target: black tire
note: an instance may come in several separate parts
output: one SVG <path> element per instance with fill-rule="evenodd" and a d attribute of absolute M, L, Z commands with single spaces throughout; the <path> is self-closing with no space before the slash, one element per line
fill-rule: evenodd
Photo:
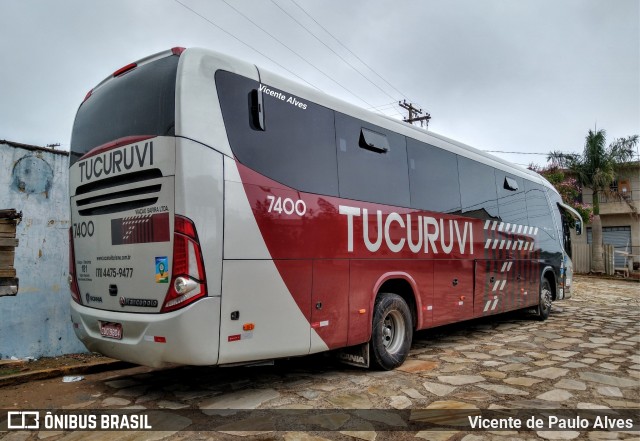
<path fill-rule="evenodd" d="M 370 343 L 370 361 L 373 368 L 384 370 L 391 370 L 401 365 L 406 359 L 411 346 L 413 331 L 413 326 L 411 313 L 405 301 L 399 295 L 391 293 L 380 293 L 377 298 L 375 305 L 372 326 L 372 337 Z"/>
<path fill-rule="evenodd" d="M 552 293 L 551 286 L 549 281 L 545 276 L 542 280 L 540 288 L 539 302 L 538 306 L 536 310 L 536 316 L 538 320 L 542 321 L 546 320 L 549 316 L 551 310 L 552 304 Z"/>

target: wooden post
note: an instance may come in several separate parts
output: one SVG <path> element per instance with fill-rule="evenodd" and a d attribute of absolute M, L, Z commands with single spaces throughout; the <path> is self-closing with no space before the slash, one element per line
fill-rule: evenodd
<path fill-rule="evenodd" d="M 12 296 L 17 294 L 19 286 L 19 282 L 14 265 L 15 257 L 15 248 L 20 244 L 16 236 L 16 228 L 22 218 L 22 212 L 17 213 L 15 209 L 4 209 L 0 211 L 0 296 Z"/>

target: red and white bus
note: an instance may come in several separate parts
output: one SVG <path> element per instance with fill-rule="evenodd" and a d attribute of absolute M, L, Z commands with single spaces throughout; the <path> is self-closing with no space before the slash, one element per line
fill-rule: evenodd
<path fill-rule="evenodd" d="M 547 319 L 552 301 L 570 297 L 572 267 L 567 251 L 568 217 L 574 215 L 549 183 L 537 174 L 447 138 L 359 108 L 263 70 L 254 65 L 210 50 L 174 48 L 120 68 L 88 93 L 77 113 L 71 140 L 70 190 L 71 217 L 70 274 L 74 331 L 88 349 L 119 359 L 150 366 L 169 364 L 214 365 L 244 363 L 337 350 L 347 362 L 386 369 L 398 367 L 407 357 L 414 331 L 517 309 L 534 308 L 541 319 Z"/>

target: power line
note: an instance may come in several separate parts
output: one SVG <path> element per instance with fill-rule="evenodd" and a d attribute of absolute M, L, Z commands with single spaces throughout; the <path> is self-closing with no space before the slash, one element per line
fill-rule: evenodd
<path fill-rule="evenodd" d="M 181 0 L 173 0 L 191 12 L 226 34 L 250 49 L 257 53 L 261 55 L 286 71 L 296 77 L 310 86 L 316 89 L 320 90 L 319 88 L 303 78 L 293 72 L 278 62 L 242 40 L 231 33 L 196 11 L 180 1 Z"/>
<path fill-rule="evenodd" d="M 341 46 L 351 54 L 376 75 L 381 79 L 395 91 L 406 99 L 410 99 L 408 97 L 392 85 L 392 84 L 379 74 L 370 66 L 352 51 L 347 47 L 337 38 L 323 26 L 312 16 L 294 0 L 289 0 L 293 3 L 321 28 L 330 36 Z"/>
<path fill-rule="evenodd" d="M 483 150 L 484 152 L 493 153 L 497 153 L 514 154 L 533 155 L 547 155 L 550 153 L 544 153 L 524 152 L 505 151 L 493 150 Z"/>
<path fill-rule="evenodd" d="M 220 0 L 225 4 L 250 22 L 259 29 L 266 34 L 297 56 L 334 83 L 353 96 L 363 102 L 369 106 L 372 106 L 366 100 L 360 97 L 339 83 L 330 76 L 301 55 L 282 42 L 276 37 L 267 31 L 259 25 L 246 15 L 227 2 L 227 0 Z"/>
<path fill-rule="evenodd" d="M 387 96 L 392 99 L 397 99 L 385 91 L 381 87 L 366 76 L 352 64 L 338 53 L 334 49 L 329 46 L 317 36 L 306 27 L 298 20 L 273 0 L 270 0 L 274 5 L 293 20 L 303 29 L 312 36 L 319 42 L 332 52 L 344 62 L 349 66 L 363 78 Z"/>
<path fill-rule="evenodd" d="M 383 108 L 389 108 L 397 106 L 397 101 L 394 101 L 394 102 L 384 104 L 377 106 L 373 106 L 366 109 L 368 110 L 379 110 Z"/>

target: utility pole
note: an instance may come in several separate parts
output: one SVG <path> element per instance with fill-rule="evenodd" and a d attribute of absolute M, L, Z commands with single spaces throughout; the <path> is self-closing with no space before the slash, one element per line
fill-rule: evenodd
<path fill-rule="evenodd" d="M 425 112 L 421 109 L 414 107 L 412 103 L 408 103 L 404 99 L 403 102 L 398 102 L 399 106 L 407 110 L 409 114 L 408 118 L 404 118 L 403 122 L 404 121 L 413 124 L 413 122 L 420 122 L 421 127 L 423 127 L 423 123 L 426 122 L 426 127 L 428 130 L 428 125 L 431 118 L 430 114 Z M 423 116 L 419 116 L 424 113 L 426 113 Z"/>

